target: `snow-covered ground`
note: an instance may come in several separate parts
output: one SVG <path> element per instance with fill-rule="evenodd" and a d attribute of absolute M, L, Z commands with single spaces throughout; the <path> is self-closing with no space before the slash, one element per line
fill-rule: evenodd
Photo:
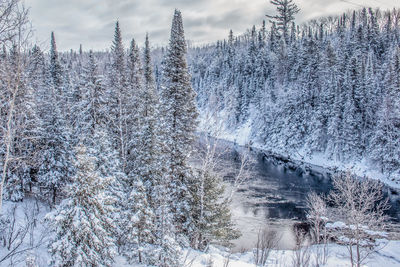
<path fill-rule="evenodd" d="M 3 208 L 5 216 L 2 218 L 11 219 L 15 218 L 10 212 L 15 204 L 16 210 L 14 235 L 16 241 L 14 245 L 18 244 L 19 237 L 15 234 L 25 228 L 26 222 L 33 222 L 32 227 L 28 229 L 21 245 L 17 250 L 22 252 L 0 263 L 0 266 L 37 267 L 42 267 L 50 266 L 51 257 L 48 252 L 47 247 L 50 236 L 46 223 L 42 221 L 47 212 L 49 212 L 49 208 L 45 205 L 32 199 L 28 199 L 23 202 L 13 203 L 5 200 Z M 190 249 L 187 249 L 182 252 L 183 267 L 207 267 L 211 266 L 218 267 L 254 267 L 254 255 L 252 251 L 230 254 L 226 248 L 211 246 L 207 252 L 202 252 Z M 370 256 L 365 262 L 364 266 L 374 266 L 381 267 L 400 266 L 400 241 L 390 241 L 384 240 L 382 249 Z M 328 258 L 325 266 L 350 266 L 349 262 L 347 248 L 336 244 L 330 244 L 328 247 Z M 293 261 L 297 253 L 292 250 L 272 250 L 267 262 L 269 266 L 293 266 Z M 115 258 L 115 267 L 140 266 L 144 265 L 131 265 L 126 262 L 125 258 L 119 256 Z M 0 260 L 11 251 L 3 247 L 3 240 L 0 246 Z M 318 250 L 321 251 L 321 247 L 313 246 L 309 249 L 311 261 Z M 1 228 L 0 234 L 4 235 L 11 232 Z M 223 265 L 228 261 L 229 265 Z"/>
<path fill-rule="evenodd" d="M 224 266 L 224 262 L 229 258 L 229 267 L 254 267 L 254 253 L 252 252 L 239 253 L 230 255 L 228 253 L 216 248 L 210 248 L 210 252 L 206 253 L 202 253 L 197 251 L 188 251 L 189 257 L 189 261 L 193 259 L 193 263 L 192 267 L 199 267 L 208 266 L 207 262 L 213 262 L 213 266 Z M 364 266 L 374 267 L 383 266 L 387 267 L 392 266 L 400 266 L 400 241 L 390 241 L 383 249 L 376 253 L 366 260 Z M 325 266 L 349 266 L 350 264 L 346 247 L 340 246 L 332 243 L 328 248 L 328 253 L 329 255 Z M 293 266 L 293 261 L 295 257 L 295 252 L 291 250 L 273 250 L 267 262 L 267 266 Z M 318 248 L 317 246 L 310 247 L 310 259 L 312 261 Z"/>
<path fill-rule="evenodd" d="M 241 253 L 231 254 L 222 248 L 210 247 L 208 253 L 192 250 L 187 250 L 183 251 L 183 258 L 184 262 L 183 267 L 207 267 L 211 266 L 216 267 L 255 267 L 254 260 L 254 253 L 250 251 Z M 367 267 L 396 267 L 400 266 L 400 241 L 389 241 L 381 250 L 373 254 L 364 262 L 363 266 Z M 349 261 L 347 248 L 334 244 L 328 245 L 328 255 L 325 267 L 343 267 L 351 266 Z M 295 251 L 289 250 L 272 250 L 265 266 L 270 266 L 283 267 L 294 266 L 293 262 L 296 257 L 295 255 Z M 315 260 L 316 251 L 322 251 L 317 246 L 313 246 L 309 249 L 310 255 L 310 264 Z M 116 267 L 127 267 L 132 265 L 127 264 L 121 256 L 116 259 Z M 142 265 L 135 265 L 138 267 L 145 267 Z"/>

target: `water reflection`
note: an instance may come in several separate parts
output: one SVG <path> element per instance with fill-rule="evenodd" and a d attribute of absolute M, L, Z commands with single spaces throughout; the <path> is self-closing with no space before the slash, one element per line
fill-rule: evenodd
<path fill-rule="evenodd" d="M 232 214 L 234 219 L 243 236 L 234 242 L 236 250 L 253 248 L 256 241 L 258 231 L 264 227 L 277 231 L 282 236 L 278 246 L 283 249 L 293 248 L 294 244 L 294 239 L 292 231 L 292 226 L 295 221 L 305 220 L 306 209 L 305 204 L 307 195 L 312 191 L 325 195 L 332 189 L 332 185 L 330 175 L 319 170 L 319 173 L 311 171 L 307 173 L 301 168 L 292 167 L 288 168 L 281 164 L 277 164 L 274 159 L 264 157 L 264 154 L 259 151 L 252 151 L 251 155 L 255 160 L 252 167 L 253 173 L 252 177 L 240 188 L 234 196 L 232 204 Z M 391 196 L 391 203 L 392 207 L 388 213 L 395 221 L 400 222 L 400 202 L 398 198 Z M 243 148 L 235 148 L 224 156 L 237 164 L 238 154 L 243 152 Z M 233 178 L 228 174 L 225 178 L 228 181 Z"/>

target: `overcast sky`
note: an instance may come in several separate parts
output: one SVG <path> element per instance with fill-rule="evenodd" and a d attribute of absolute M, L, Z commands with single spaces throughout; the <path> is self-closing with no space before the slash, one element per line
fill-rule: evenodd
<path fill-rule="evenodd" d="M 211 42 L 227 37 L 230 28 L 236 34 L 242 33 L 253 25 L 260 25 L 266 14 L 274 14 L 274 7 L 266 0 L 25 0 L 25 4 L 30 8 L 30 16 L 35 32 L 35 40 L 44 50 L 48 49 L 51 30 L 55 32 L 57 46 L 60 51 L 79 48 L 79 44 L 83 44 L 83 49 L 105 50 L 110 47 L 116 20 L 120 21 L 123 37 L 126 45 L 133 36 L 141 45 L 144 41 L 144 34 L 148 31 L 152 45 L 165 45 L 168 41 L 170 30 L 170 26 L 174 9 L 178 8 L 182 11 L 184 23 L 186 38 L 196 44 Z M 386 9 L 400 6 L 400 0 L 297 0 L 296 2 L 301 9 L 296 18 L 298 23 L 325 15 L 337 14 L 346 10 L 366 6 L 378 7 Z"/>

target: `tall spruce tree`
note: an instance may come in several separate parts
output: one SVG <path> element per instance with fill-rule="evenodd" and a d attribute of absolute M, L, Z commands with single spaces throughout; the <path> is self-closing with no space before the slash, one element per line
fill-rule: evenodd
<path fill-rule="evenodd" d="M 160 147 L 156 117 L 156 113 L 158 106 L 158 100 L 156 92 L 150 56 L 150 50 L 148 36 L 146 36 L 144 55 L 144 63 L 143 74 L 142 71 L 138 47 L 133 40 L 131 46 L 128 63 L 132 85 L 135 89 L 135 105 L 136 109 L 135 118 L 135 131 L 130 152 L 133 160 L 128 174 L 130 191 L 128 195 L 128 203 L 125 216 L 127 228 L 126 236 L 128 241 L 124 248 L 124 252 L 131 261 L 135 260 L 141 263 L 154 264 L 157 260 L 158 255 L 154 251 L 154 245 L 157 245 L 156 234 L 155 201 L 153 197 L 154 188 L 160 180 L 161 172 L 159 159 L 160 151 Z"/>
<path fill-rule="evenodd" d="M 165 141 L 168 157 L 168 173 L 171 177 L 169 186 L 171 190 L 172 198 L 172 209 L 174 216 L 177 231 L 184 237 L 189 237 L 193 227 L 191 215 L 191 201 L 189 191 L 192 175 L 191 169 L 188 165 L 188 158 L 192 150 L 192 146 L 194 139 L 194 133 L 196 129 L 198 115 L 195 100 L 195 93 L 191 86 L 186 59 L 187 47 L 185 41 L 181 11 L 175 10 L 171 31 L 171 35 L 168 48 L 164 62 L 163 75 L 164 81 L 164 87 L 161 94 L 165 117 L 165 121 L 163 126 L 166 132 Z"/>
<path fill-rule="evenodd" d="M 61 193 L 63 188 L 74 172 L 74 168 L 72 163 L 74 156 L 74 152 L 71 146 L 71 129 L 67 120 L 67 116 L 65 112 L 66 106 L 65 107 L 66 100 L 64 96 L 60 91 L 58 80 L 62 81 L 62 75 L 59 71 L 61 67 L 57 67 L 60 63 L 58 60 L 54 37 L 51 40 L 50 64 L 46 73 L 46 81 L 44 86 L 38 90 L 38 103 L 43 132 L 42 138 L 43 144 L 43 148 L 41 156 L 42 163 L 39 169 L 39 181 L 45 189 L 44 193 L 52 195 L 52 203 L 55 204 L 59 193 Z"/>
<path fill-rule="evenodd" d="M 130 107 L 134 103 L 133 98 L 133 93 L 127 85 L 125 53 L 122 41 L 122 37 L 120 29 L 119 22 L 116 22 L 114 37 L 111 49 L 111 64 L 109 72 L 109 84 L 108 101 L 109 111 L 108 128 L 110 131 L 110 136 L 115 147 L 119 153 L 122 165 L 122 168 L 125 172 L 128 162 L 128 144 L 131 134 L 131 123 L 132 113 L 135 111 Z"/>
<path fill-rule="evenodd" d="M 50 73 L 52 81 L 55 87 L 59 90 L 58 93 L 62 94 L 62 88 L 61 88 L 63 80 L 62 75 L 62 67 L 60 63 L 56 43 L 54 32 L 51 32 L 51 37 L 50 58 Z"/>
<path fill-rule="evenodd" d="M 131 114 L 130 123 L 130 132 L 132 133 L 127 143 L 127 165 L 125 171 L 128 174 L 137 169 L 138 165 L 136 164 L 137 160 L 137 154 L 141 152 L 139 147 L 141 140 L 139 137 L 140 131 L 140 126 L 142 122 L 142 114 L 139 110 L 143 108 L 143 100 L 141 99 L 143 92 L 143 71 L 140 56 L 139 48 L 134 39 L 132 39 L 127 60 L 127 85 L 131 93 L 131 108 L 135 111 Z"/>

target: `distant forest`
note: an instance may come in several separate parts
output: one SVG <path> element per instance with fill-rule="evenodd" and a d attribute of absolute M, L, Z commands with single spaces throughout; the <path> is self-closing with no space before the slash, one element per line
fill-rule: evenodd
<path fill-rule="evenodd" d="M 243 35 L 235 36 L 231 31 L 227 40 L 217 42 L 216 44 L 190 50 L 190 66 L 193 87 L 198 94 L 197 99 L 200 110 L 218 114 L 226 124 L 226 129 L 233 130 L 241 127 L 248 121 L 251 125 L 251 140 L 276 153 L 311 155 L 320 153 L 334 161 L 345 163 L 363 161 L 384 173 L 391 179 L 399 179 L 400 175 L 400 10 L 383 11 L 364 8 L 335 17 L 326 17 L 311 21 L 301 26 L 292 23 L 285 40 L 281 29 L 274 23 L 270 23 L 269 31 L 264 21 L 259 29 L 254 26 Z"/>

